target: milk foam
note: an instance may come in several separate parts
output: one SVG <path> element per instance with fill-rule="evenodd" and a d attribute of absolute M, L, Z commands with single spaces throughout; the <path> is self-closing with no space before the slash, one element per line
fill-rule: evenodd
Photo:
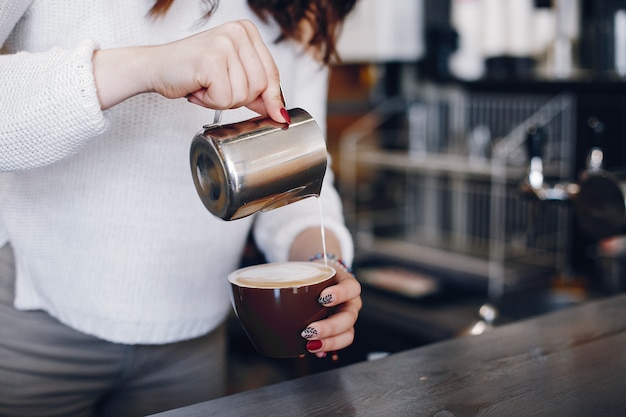
<path fill-rule="evenodd" d="M 316 264 L 309 262 L 287 262 L 283 263 L 272 263 L 243 268 L 232 273 L 228 277 L 229 281 L 238 285 L 247 287 L 280 288 L 314 284 L 323 281 L 327 279 L 335 274 L 335 270 L 331 267 L 320 264 Z"/>

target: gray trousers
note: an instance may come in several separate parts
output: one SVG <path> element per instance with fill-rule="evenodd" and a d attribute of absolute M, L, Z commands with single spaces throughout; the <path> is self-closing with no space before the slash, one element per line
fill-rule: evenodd
<path fill-rule="evenodd" d="M 225 395 L 225 326 L 204 337 L 182 342 L 164 345 L 127 345 L 111 343 L 70 329 L 42 311 L 17 311 L 12 304 L 14 297 L 14 263 L 11 249 L 9 244 L 0 250 L 0 416 L 117 416 L 141 416 L 198 402 Z"/>

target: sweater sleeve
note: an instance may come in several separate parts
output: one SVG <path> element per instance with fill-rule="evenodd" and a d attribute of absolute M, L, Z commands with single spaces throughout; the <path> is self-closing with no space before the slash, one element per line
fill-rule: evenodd
<path fill-rule="evenodd" d="M 0 45 L 4 44 L 16 24 L 22 17 L 34 0 L 2 0 L 0 3 Z"/>
<path fill-rule="evenodd" d="M 86 142 L 105 131 L 108 123 L 98 101 L 92 67 L 92 56 L 98 45 L 93 40 L 85 40 L 72 49 L 54 48 L 48 51 L 35 53 L 23 52 L 0 56 L 0 106 L 3 110 L 0 114 L 0 171 L 7 171 L 33 168 L 50 164 L 76 153 Z"/>
<path fill-rule="evenodd" d="M 343 260 L 348 263 L 352 262 L 354 252 L 352 238 L 344 222 L 343 209 L 340 197 L 334 186 L 334 178 L 329 162 L 329 167 L 324 178 L 320 199 L 314 198 L 307 198 L 298 202 L 259 214 L 256 219 L 254 229 L 255 241 L 269 262 L 287 261 L 291 244 L 297 235 L 307 228 L 320 226 L 320 215 L 322 215 L 325 228 L 332 231 L 340 240 Z M 326 129 L 326 105 L 328 85 L 328 69 L 322 67 L 310 58 L 301 55 L 299 68 L 295 71 L 296 77 L 294 84 L 287 94 L 291 92 L 292 96 L 288 97 L 288 107 L 300 107 L 308 111 L 315 119 L 324 133 Z M 317 200 L 321 201 L 321 214 L 320 204 Z"/>

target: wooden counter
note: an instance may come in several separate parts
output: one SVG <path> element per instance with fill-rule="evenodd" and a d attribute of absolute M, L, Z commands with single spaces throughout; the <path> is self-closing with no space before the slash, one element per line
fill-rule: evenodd
<path fill-rule="evenodd" d="M 214 400 L 158 414 L 159 417 L 229 416 L 392 416 L 463 417 L 485 416 L 556 417 L 611 417 L 626 416 L 626 294 L 592 302 L 532 319 L 504 326 L 479 336 L 467 336 L 392 355 L 386 358 L 357 364 Z"/>

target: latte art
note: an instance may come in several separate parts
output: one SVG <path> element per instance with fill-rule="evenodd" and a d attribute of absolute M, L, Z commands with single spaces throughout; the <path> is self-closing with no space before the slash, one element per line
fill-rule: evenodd
<path fill-rule="evenodd" d="M 278 288 L 297 287 L 305 285 L 309 285 L 324 281 L 329 278 L 335 275 L 335 270 L 331 267 L 320 264 L 309 262 L 287 262 L 283 263 L 276 263 L 257 265 L 240 269 L 232 273 L 228 276 L 228 280 L 235 285 L 254 288 Z"/>

